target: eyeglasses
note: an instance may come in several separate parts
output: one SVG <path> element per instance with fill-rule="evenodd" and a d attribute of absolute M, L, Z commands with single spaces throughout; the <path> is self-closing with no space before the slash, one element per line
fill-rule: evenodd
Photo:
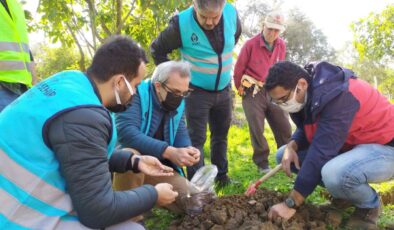
<path fill-rule="evenodd" d="M 188 89 L 187 91 L 181 92 L 179 90 L 175 90 L 168 87 L 165 83 L 161 83 L 161 84 L 166 91 L 171 93 L 178 97 L 184 97 L 182 98 L 188 97 L 193 90 L 194 89 Z"/>
<path fill-rule="evenodd" d="M 287 102 L 291 99 L 289 99 L 292 92 L 296 90 L 296 89 L 289 91 L 288 94 L 276 100 L 275 100 L 271 97 L 269 95 L 269 99 L 271 103 L 278 105 L 287 105 Z"/>

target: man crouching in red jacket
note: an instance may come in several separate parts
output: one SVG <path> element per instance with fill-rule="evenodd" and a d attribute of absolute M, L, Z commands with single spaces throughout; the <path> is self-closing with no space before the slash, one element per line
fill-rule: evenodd
<path fill-rule="evenodd" d="M 286 219 L 291 218 L 307 196 L 312 193 L 316 186 L 320 184 L 324 185 L 328 191 L 336 201 L 342 200 L 356 207 L 347 225 L 351 229 L 376 227 L 377 221 L 382 208 L 378 194 L 369 184 L 387 181 L 394 178 L 394 105 L 368 83 L 356 77 L 352 71 L 324 62 L 310 64 L 303 68 L 291 62 L 285 61 L 276 63 L 270 70 L 266 80 L 265 87 L 273 103 L 277 104 L 284 110 L 290 113 L 291 117 L 297 128 L 293 134 L 289 143 L 278 150 L 277 155 L 277 161 L 283 165 L 283 169 L 289 177 L 292 171 L 297 173 L 294 188 L 286 200 L 271 207 L 269 218 L 282 217 Z"/>

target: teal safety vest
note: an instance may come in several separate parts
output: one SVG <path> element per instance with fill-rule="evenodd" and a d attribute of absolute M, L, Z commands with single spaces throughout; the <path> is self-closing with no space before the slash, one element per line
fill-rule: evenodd
<path fill-rule="evenodd" d="M 192 67 L 191 71 L 192 75 L 191 79 L 191 83 L 196 86 L 211 91 L 216 91 L 221 90 L 228 86 L 231 80 L 232 60 L 233 62 L 232 54 L 235 43 L 235 37 L 237 22 L 237 17 L 235 8 L 230 4 L 226 3 L 222 12 L 224 31 L 224 45 L 223 52 L 219 54 L 215 52 L 205 34 L 193 16 L 193 6 L 179 13 L 179 25 L 182 43 L 181 52 L 183 59 L 191 63 Z"/>
<path fill-rule="evenodd" d="M 46 145 L 43 131 L 49 121 L 64 111 L 71 110 L 77 107 L 93 107 L 104 108 L 98 98 L 90 81 L 81 71 L 66 71 L 57 74 L 33 87 L 2 111 L 0 115 L 0 201 L 1 205 L 0 220 L 0 229 L 82 229 L 86 228 L 79 222 L 72 205 L 71 199 L 66 190 L 65 180 L 61 174 L 58 161 L 53 151 Z M 108 145 L 108 159 L 114 150 L 116 141 L 116 133 L 114 119 L 112 118 L 113 133 Z"/>
<path fill-rule="evenodd" d="M 148 79 L 141 82 L 138 86 L 138 93 L 140 97 L 141 113 L 141 122 L 140 131 L 147 135 L 148 135 L 151 123 L 153 109 L 152 108 L 152 103 L 153 101 L 152 94 L 155 93 L 152 88 L 151 79 Z M 169 119 L 168 129 L 169 131 L 169 140 L 168 145 L 173 146 L 179 124 L 182 118 L 183 113 L 185 104 L 183 99 L 181 103 L 177 110 L 177 114 Z M 180 174 L 184 176 L 182 169 L 178 167 L 177 169 Z"/>

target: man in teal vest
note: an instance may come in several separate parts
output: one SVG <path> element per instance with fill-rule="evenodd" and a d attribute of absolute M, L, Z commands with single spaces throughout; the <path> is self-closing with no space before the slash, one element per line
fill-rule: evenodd
<path fill-rule="evenodd" d="M 79 71 L 66 71 L 56 74 L 30 89 L 13 103 L 5 108 L 0 115 L 0 201 L 2 205 L 0 216 L 0 229 L 84 229 L 88 228 L 101 229 L 144 229 L 141 225 L 134 223 L 129 219 L 151 209 L 155 204 L 166 205 L 174 201 L 177 195 L 170 184 L 145 185 L 129 191 L 113 192 L 111 182 L 111 172 L 141 171 L 152 176 L 171 176 L 173 170 L 161 164 L 158 159 L 150 156 L 138 156 L 126 149 L 114 150 L 117 136 L 112 112 L 124 111 L 131 99 L 136 87 L 141 81 L 145 74 L 146 57 L 144 51 L 131 39 L 120 35 L 112 38 L 98 49 L 86 74 Z"/>
<path fill-rule="evenodd" d="M 30 52 L 26 25 L 24 11 L 16 0 L 0 0 L 0 63 L 0 112 L 9 104 L 35 83 L 35 79 L 33 58 Z"/>
<path fill-rule="evenodd" d="M 191 63 L 192 67 L 192 74 L 190 87 L 194 90 L 186 100 L 186 114 L 189 132 L 193 146 L 199 149 L 201 153 L 206 139 L 206 128 L 208 122 L 211 133 L 211 162 L 218 166 L 218 174 L 216 180 L 221 185 L 229 184 L 227 156 L 227 137 L 232 115 L 231 87 L 230 87 L 232 63 L 232 53 L 241 33 L 241 27 L 235 8 L 224 0 L 193 0 L 193 6 L 181 12 L 170 20 L 169 26 L 151 43 L 151 52 L 156 64 L 168 60 L 168 54 L 175 49 L 180 49 L 183 59 Z M 204 165 L 203 153 L 200 162 L 196 165 L 187 169 L 189 180 L 196 171 Z"/>
<path fill-rule="evenodd" d="M 184 98 L 189 95 L 190 67 L 189 63 L 182 61 L 168 61 L 157 66 L 153 74 L 152 79 L 145 80 L 138 87 L 138 92 L 133 101 L 131 106 L 124 112 L 118 114 L 116 120 L 119 137 L 119 141 L 122 147 L 132 148 L 138 151 L 143 155 L 150 155 L 158 158 L 164 164 L 174 169 L 174 176 L 168 177 L 159 177 L 145 176 L 144 178 L 134 179 L 136 175 L 130 172 L 122 174 L 115 174 L 114 179 L 114 187 L 119 190 L 127 190 L 135 186 L 133 181 L 143 180 L 147 184 L 155 185 L 164 182 L 171 184 L 179 194 L 178 198 L 175 203 L 166 207 L 177 213 L 183 212 L 185 207 L 181 202 L 181 198 L 187 196 L 187 180 L 181 167 L 186 166 L 191 166 L 199 162 L 200 154 L 199 150 L 191 146 L 191 142 L 186 127 L 184 115 Z"/>

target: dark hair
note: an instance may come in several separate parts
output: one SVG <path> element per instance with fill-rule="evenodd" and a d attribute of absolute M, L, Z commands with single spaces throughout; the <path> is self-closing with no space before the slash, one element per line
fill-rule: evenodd
<path fill-rule="evenodd" d="M 309 82 L 310 76 L 306 70 L 299 66 L 291 62 L 287 61 L 280 61 L 273 65 L 270 69 L 264 85 L 265 89 L 268 91 L 278 86 L 280 86 L 287 90 L 295 88 L 299 79 L 304 78 Z"/>
<path fill-rule="evenodd" d="M 130 38 L 126 36 L 117 35 L 109 37 L 107 41 L 97 50 L 93 58 L 92 64 L 87 68 L 87 74 L 100 82 L 105 82 L 109 80 L 113 76 L 117 74 L 124 74 L 128 80 L 132 80 L 137 75 L 139 66 L 143 62 L 147 63 L 147 60 L 145 52 L 139 45 Z"/>
<path fill-rule="evenodd" d="M 226 0 L 194 0 L 197 6 L 200 10 L 210 10 L 215 9 L 215 10 L 219 8 L 223 7 L 223 6 L 226 2 Z"/>

